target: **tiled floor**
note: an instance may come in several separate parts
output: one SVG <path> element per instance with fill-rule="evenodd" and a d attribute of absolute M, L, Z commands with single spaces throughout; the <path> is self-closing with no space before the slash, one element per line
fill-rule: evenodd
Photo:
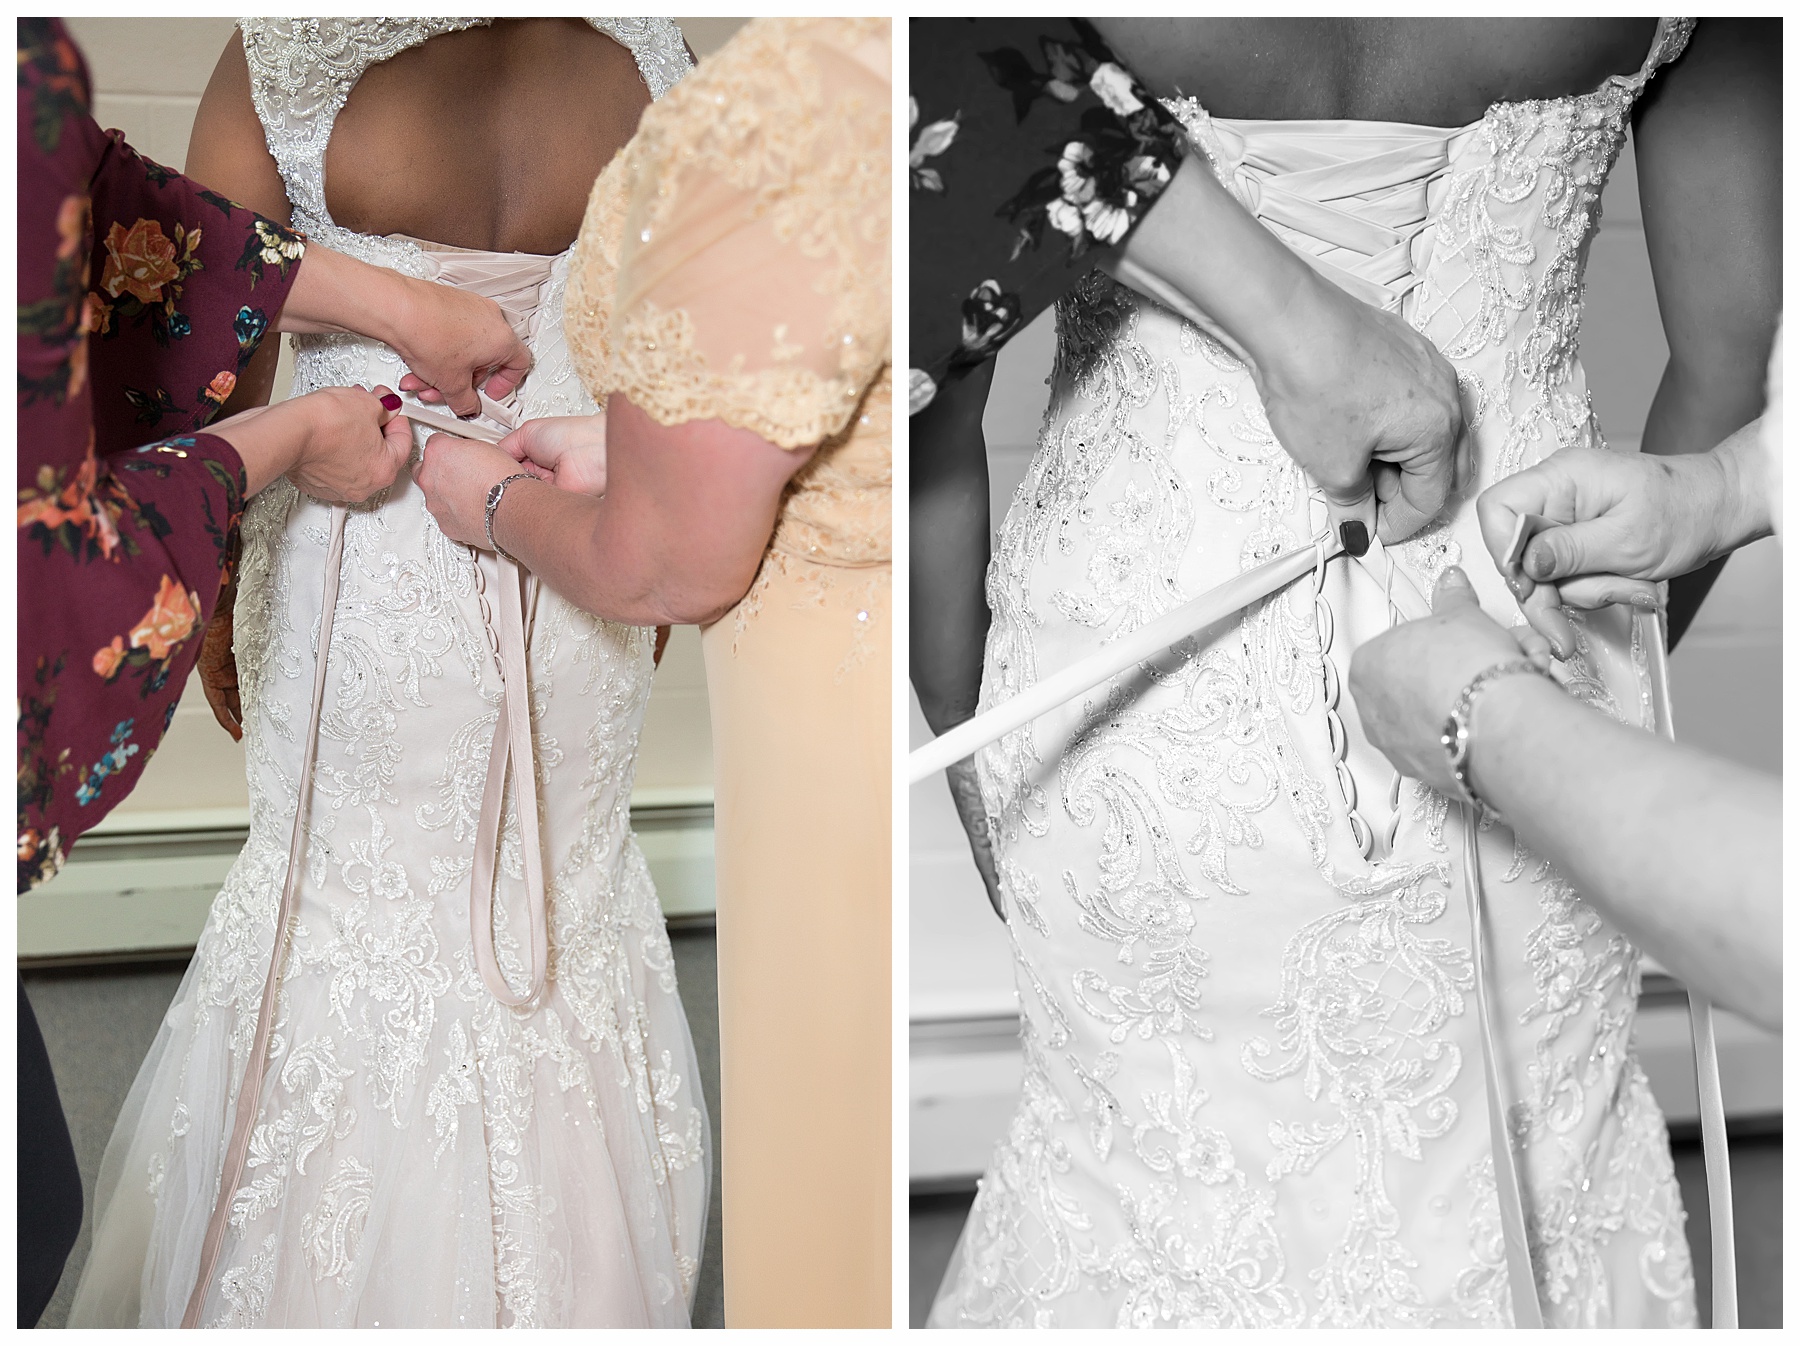
<path fill-rule="evenodd" d="M 24 980 L 49 1051 L 73 1137 L 86 1200 L 82 1230 L 57 1291 L 38 1326 L 63 1327 L 89 1244 L 95 1175 L 119 1110 L 183 975 L 181 965 L 163 964 L 27 973 Z M 718 1050 L 715 943 L 711 929 L 671 932 L 679 985 L 695 1042 L 715 1142 L 712 1199 L 693 1320 L 696 1327 L 723 1327 L 723 1309 L 717 1148 L 719 1133 Z"/>
<path fill-rule="evenodd" d="M 1736 1233 L 1740 1327 L 1749 1328 L 1781 1327 L 1782 1149 L 1780 1134 L 1742 1139 L 1732 1144 L 1732 1190 Z M 910 1324 L 922 1327 L 964 1222 L 974 1194 L 968 1192 L 914 1197 L 911 1203 Z M 1710 1233 L 1707 1226 L 1704 1161 L 1698 1142 L 1675 1145 L 1674 1160 L 1685 1206 L 1689 1214 L 1688 1231 L 1696 1272 L 1699 1307 L 1703 1325 L 1710 1325 Z"/>

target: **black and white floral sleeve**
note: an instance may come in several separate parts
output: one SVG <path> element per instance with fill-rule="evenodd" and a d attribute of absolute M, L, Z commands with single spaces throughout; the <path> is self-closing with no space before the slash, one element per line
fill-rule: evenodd
<path fill-rule="evenodd" d="M 1068 19 L 911 20 L 911 84 L 910 412 L 920 411 L 954 370 L 980 363 L 1085 274 L 1105 251 L 1125 239 L 1177 171 L 1185 141 L 1178 123 L 1116 60 L 1088 22 Z"/>

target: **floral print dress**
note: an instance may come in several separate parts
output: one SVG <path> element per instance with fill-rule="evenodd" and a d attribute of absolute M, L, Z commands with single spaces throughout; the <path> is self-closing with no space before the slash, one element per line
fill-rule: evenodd
<path fill-rule="evenodd" d="M 944 380 L 991 357 L 1011 336 L 1081 279 L 1106 249 L 1122 242 L 1170 181 L 1182 157 L 1180 125 L 1116 60 L 1088 22 L 1064 19 L 916 20 L 911 20 L 911 292 L 909 412 L 915 414 L 931 403 Z"/>
<path fill-rule="evenodd" d="M 142 157 L 89 116 L 91 89 L 85 64 L 65 29 L 54 19 L 20 19 L 18 25 L 19 302 L 18 307 L 18 889 L 25 892 L 55 875 L 72 843 L 128 794 L 168 726 L 233 554 L 245 483 L 239 455 L 224 439 L 204 433 L 283 305 L 304 247 L 299 236 Z"/>

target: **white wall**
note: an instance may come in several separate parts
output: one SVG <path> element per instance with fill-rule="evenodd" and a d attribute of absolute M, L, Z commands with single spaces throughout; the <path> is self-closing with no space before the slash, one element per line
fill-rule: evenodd
<path fill-rule="evenodd" d="M 910 1012 L 913 1023 L 913 1171 L 915 1178 L 952 1178 L 983 1162 L 989 1142 L 1010 1116 L 1009 1071 L 1016 1081 L 1016 1055 L 1005 1039 L 1015 1006 L 1010 958 L 1002 927 L 990 910 L 941 774 L 911 787 L 910 862 Z M 1773 540 L 1764 540 L 1735 555 L 1670 662 L 1675 720 L 1679 737 L 1767 771 L 1781 772 L 1780 552 Z M 1611 445 L 1636 448 L 1667 353 L 1655 302 L 1639 207 L 1634 155 L 1627 145 L 1603 196 L 1604 223 L 1590 251 L 1582 351 L 1597 414 Z M 989 447 L 993 520 L 997 527 L 1030 461 L 1048 394 L 1046 380 L 1054 348 L 1052 314 L 1045 313 L 1000 354 L 984 423 Z M 1663 1054 L 1674 1081 L 1658 1091 L 1693 1087 L 1678 1023 Z M 915 699 L 910 712 L 914 747 L 930 738 Z"/>

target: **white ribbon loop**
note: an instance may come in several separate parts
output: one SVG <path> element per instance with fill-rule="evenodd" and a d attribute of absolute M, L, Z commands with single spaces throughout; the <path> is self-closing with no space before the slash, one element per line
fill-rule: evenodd
<path fill-rule="evenodd" d="M 498 662 L 502 681 L 501 700 L 477 827 L 470 893 L 471 938 L 477 966 L 488 990 L 500 1003 L 516 1008 L 532 1002 L 544 988 L 548 969 L 547 904 L 539 827 L 534 748 L 531 730 L 522 589 L 525 579 L 517 564 L 507 558 L 493 557 L 499 569 Z M 493 911 L 506 779 L 511 766 L 527 899 L 531 959 L 527 988 L 522 994 L 514 992 L 501 970 L 494 948 Z"/>

